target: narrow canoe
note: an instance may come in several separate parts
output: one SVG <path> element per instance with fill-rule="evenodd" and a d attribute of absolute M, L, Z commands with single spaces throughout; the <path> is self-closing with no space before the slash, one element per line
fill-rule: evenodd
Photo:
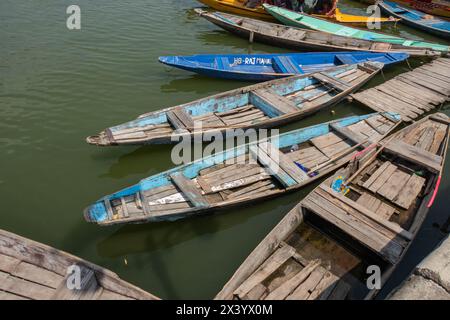
<path fill-rule="evenodd" d="M 242 54 L 224 55 L 220 54 L 214 55 L 172 56 L 159 57 L 159 61 L 167 65 L 212 77 L 245 81 L 266 81 L 301 74 L 308 74 L 316 72 L 320 72 L 340 65 L 355 64 L 370 61 L 375 61 L 383 63 L 385 67 L 403 61 L 410 56 L 405 53 L 383 53 L 361 52 L 333 52 L 331 53 L 299 53 L 277 54 Z"/>
<path fill-rule="evenodd" d="M 0 229 L 0 300 L 157 300 L 155 296 L 119 278 L 115 273 L 70 254 Z M 68 283 L 76 284 L 77 271 L 80 276 L 80 288 L 68 289 Z"/>
<path fill-rule="evenodd" d="M 402 23 L 412 27 L 434 35 L 448 39 L 450 38 L 450 22 L 435 17 L 419 11 L 413 9 L 409 9 L 391 1 L 380 1 L 376 3 L 384 13 L 400 18 Z"/>
<path fill-rule="evenodd" d="M 200 2 L 218 11 L 222 11 L 249 17 L 271 21 L 275 20 L 261 5 L 254 8 L 250 8 L 245 6 L 242 1 L 236 0 L 197 0 Z M 314 16 L 336 22 L 354 25 L 366 26 L 369 17 L 365 16 L 352 15 L 343 13 L 337 8 L 334 17 L 329 17 L 325 15 L 313 14 Z M 371 19 L 376 22 L 385 23 L 391 23 L 397 21 L 397 19 L 381 18 Z"/>
<path fill-rule="evenodd" d="M 85 210 L 85 220 L 104 226 L 118 224 L 151 222 L 155 221 L 180 219 L 219 209 L 224 209 L 276 196 L 302 187 L 322 177 L 344 165 L 354 156 L 358 149 L 380 140 L 392 130 L 400 121 L 399 115 L 392 113 L 376 113 L 362 116 L 354 116 L 293 131 L 266 139 L 251 142 L 200 159 L 144 179 L 137 184 L 102 198 Z"/>
<path fill-rule="evenodd" d="M 313 17 L 270 5 L 264 4 L 265 9 L 281 22 L 287 25 L 301 27 L 325 32 L 338 35 L 361 39 L 397 44 L 414 47 L 427 48 L 438 51 L 448 53 L 450 46 L 416 40 L 410 40 L 390 35 L 359 29 L 348 27 Z"/>
<path fill-rule="evenodd" d="M 359 160 L 361 164 L 358 170 L 356 161 L 321 184 L 292 209 L 249 255 L 216 297 L 216 299 L 286 300 L 364 299 L 374 298 L 377 289 L 369 290 L 365 279 L 375 271 L 367 271 L 369 266 L 379 266 L 381 275 L 380 282 L 381 288 L 404 255 L 423 222 L 428 210 L 429 202 L 433 196 L 438 176 L 437 170 L 442 168 L 448 142 L 449 118 L 442 114 L 435 114 L 405 128 L 393 136 L 383 140 L 381 146 L 365 153 Z M 340 185 L 341 180 L 349 182 Z"/>
<path fill-rule="evenodd" d="M 407 53 L 411 56 L 437 56 L 442 53 L 426 49 L 409 47 L 400 45 L 352 38 L 334 35 L 328 33 L 286 26 L 224 13 L 210 12 L 199 9 L 194 9 L 198 14 L 216 25 L 242 38 L 249 39 L 271 45 L 302 51 L 360 51 L 383 52 L 402 52 Z"/>
<path fill-rule="evenodd" d="M 376 62 L 366 62 L 361 64 L 341 66 L 322 72 L 279 79 L 237 89 L 204 98 L 185 104 L 141 115 L 135 120 L 109 128 L 96 135 L 87 138 L 87 143 L 103 146 L 112 145 L 173 143 L 183 138 L 201 139 L 203 134 L 224 136 L 227 131 L 232 129 L 267 128 L 274 127 L 297 120 L 340 101 L 363 85 L 377 74 L 381 69 L 383 64 Z"/>

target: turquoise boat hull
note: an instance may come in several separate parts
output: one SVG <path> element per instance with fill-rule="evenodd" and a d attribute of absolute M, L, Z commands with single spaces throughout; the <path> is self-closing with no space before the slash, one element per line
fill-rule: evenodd
<path fill-rule="evenodd" d="M 359 39 L 396 44 L 410 47 L 425 48 L 447 53 L 450 51 L 450 46 L 416 40 L 410 40 L 403 38 L 385 34 L 359 29 L 353 28 L 338 24 L 316 18 L 303 14 L 278 7 L 264 4 L 266 11 L 273 15 L 279 21 L 286 25 L 320 31 L 336 35 L 349 37 Z"/>

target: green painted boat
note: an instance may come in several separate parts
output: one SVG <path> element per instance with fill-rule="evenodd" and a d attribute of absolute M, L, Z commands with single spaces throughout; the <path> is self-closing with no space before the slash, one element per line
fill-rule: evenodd
<path fill-rule="evenodd" d="M 414 40 L 410 40 L 403 38 L 385 34 L 349 27 L 313 17 L 303 14 L 267 4 L 263 4 L 265 10 L 281 22 L 286 25 L 320 31 L 336 35 L 360 39 L 401 45 L 414 47 L 429 48 L 437 51 L 446 52 L 450 52 L 450 46 Z"/>

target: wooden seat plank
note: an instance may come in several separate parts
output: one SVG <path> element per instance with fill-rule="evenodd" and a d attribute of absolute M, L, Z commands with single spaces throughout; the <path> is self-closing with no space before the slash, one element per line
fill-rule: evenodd
<path fill-rule="evenodd" d="M 403 250 L 402 247 L 390 239 L 386 237 L 377 230 L 369 226 L 330 201 L 324 198 L 315 192 L 314 192 L 302 201 L 302 206 L 310 210 L 336 226 L 349 235 L 372 250 L 373 251 L 392 263 L 396 263 L 398 260 Z"/>
<path fill-rule="evenodd" d="M 251 102 L 258 108 L 270 117 L 297 112 L 300 111 L 293 102 L 287 98 L 283 96 L 277 94 L 274 90 L 270 89 L 259 89 L 251 92 Z"/>
<path fill-rule="evenodd" d="M 278 165 L 280 164 L 271 159 L 264 150 L 254 145 L 250 145 L 249 150 L 250 154 L 256 159 L 264 166 L 268 169 L 269 173 L 275 177 L 284 187 L 289 187 L 298 183 Z"/>
<path fill-rule="evenodd" d="M 386 145 L 385 150 L 396 155 L 401 157 L 409 161 L 413 162 L 422 166 L 435 173 L 440 171 L 442 161 L 442 157 L 403 142 L 399 140 L 393 140 Z"/>
<path fill-rule="evenodd" d="M 295 180 L 299 183 L 301 183 L 309 178 L 306 172 L 305 172 L 300 168 L 296 165 L 294 163 L 288 156 L 281 152 L 270 143 L 268 142 L 259 143 L 259 147 L 268 153 L 268 154 L 274 161 L 278 160 L 281 169 L 287 173 Z"/>
<path fill-rule="evenodd" d="M 186 128 L 194 128 L 194 121 L 190 115 L 182 108 L 180 107 L 178 107 L 174 109 L 173 112 L 181 122 L 184 126 Z"/>
<path fill-rule="evenodd" d="M 322 83 L 326 85 L 329 85 L 339 90 L 340 91 L 345 91 L 351 88 L 351 84 L 343 80 L 326 73 L 322 72 L 312 74 L 312 78 L 313 77 Z"/>
<path fill-rule="evenodd" d="M 386 220 L 381 218 L 369 210 L 343 195 L 343 194 L 335 192 L 331 188 L 326 186 L 323 184 L 318 187 L 327 193 L 331 196 L 337 199 L 356 210 L 361 214 L 369 218 L 381 226 L 402 237 L 406 240 L 410 241 L 413 239 L 413 235 L 408 231 L 403 228 L 397 224 Z"/>
<path fill-rule="evenodd" d="M 200 208 L 204 208 L 209 206 L 208 202 L 197 187 L 194 182 L 187 178 L 180 172 L 176 172 L 169 175 L 172 181 L 182 192 L 184 197 L 186 197 L 195 207 Z"/>
<path fill-rule="evenodd" d="M 330 129 L 331 128 L 339 134 L 348 139 L 352 141 L 356 144 L 362 143 L 365 139 L 366 140 L 362 135 L 351 130 L 346 127 L 342 127 L 333 123 L 331 124 L 330 125 Z"/>

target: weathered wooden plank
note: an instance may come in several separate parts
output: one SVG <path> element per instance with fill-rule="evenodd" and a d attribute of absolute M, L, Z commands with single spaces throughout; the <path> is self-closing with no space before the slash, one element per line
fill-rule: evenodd
<path fill-rule="evenodd" d="M 325 275 L 326 271 L 323 267 L 319 266 L 313 270 L 307 279 L 296 288 L 285 300 L 307 300 L 310 295 L 314 290 L 320 282 Z"/>
<path fill-rule="evenodd" d="M 397 169 L 388 179 L 382 187 L 378 189 L 377 193 L 382 196 L 391 201 L 395 198 L 404 186 L 408 180 L 409 180 L 410 176 L 409 174 Z"/>
<path fill-rule="evenodd" d="M 284 245 L 276 250 L 253 274 L 249 277 L 234 291 L 234 295 L 236 295 L 240 297 L 244 297 L 247 293 L 257 285 L 263 281 L 281 266 L 285 262 L 295 254 L 296 250 L 292 247 L 288 245 Z"/>
<path fill-rule="evenodd" d="M 6 273 L 12 273 L 15 269 L 21 262 L 22 261 L 18 259 L 4 254 L 0 254 L 0 271 L 2 271 Z"/>
<path fill-rule="evenodd" d="M 351 145 L 346 140 L 321 149 L 321 152 L 324 153 L 327 157 L 331 159 L 332 158 L 337 154 L 342 152 L 347 149 L 351 149 Z"/>
<path fill-rule="evenodd" d="M 60 284 L 62 280 L 63 282 L 64 277 L 56 273 L 50 271 L 38 266 L 25 262 L 21 262 L 15 269 L 11 274 L 17 277 L 27 280 L 56 289 Z"/>
<path fill-rule="evenodd" d="M 311 139 L 310 141 L 316 148 L 320 150 L 321 149 L 329 146 L 343 141 L 343 139 L 335 133 L 334 132 L 330 132 L 330 133 L 320 136 Z"/>
<path fill-rule="evenodd" d="M 309 178 L 306 172 L 305 172 L 300 168 L 293 163 L 293 162 L 288 156 L 281 152 L 270 143 L 268 142 L 259 142 L 259 148 L 267 152 L 270 158 L 275 161 L 279 160 L 278 161 L 280 168 L 288 174 L 295 180 L 299 183 L 301 183 Z"/>
<path fill-rule="evenodd" d="M 356 144 L 362 143 L 365 139 L 366 140 L 364 137 L 357 133 L 345 127 L 337 126 L 337 125 L 333 123 L 329 125 L 331 126 L 330 127 L 339 134 L 348 139 L 352 141 Z"/>
<path fill-rule="evenodd" d="M 432 126 L 428 126 L 424 131 L 415 146 L 416 147 L 423 150 L 428 151 L 428 150 L 431 145 L 433 141 L 434 135 L 436 130 L 437 129 Z"/>
<path fill-rule="evenodd" d="M 437 154 L 444 139 L 447 135 L 447 129 L 438 129 L 435 134 L 432 142 L 430 147 L 428 151 L 433 154 Z"/>
<path fill-rule="evenodd" d="M 399 140 L 392 140 L 386 145 L 385 150 L 408 160 L 409 161 L 416 163 L 422 166 L 435 173 L 440 171 L 442 161 L 442 157 L 403 142 Z"/>
<path fill-rule="evenodd" d="M 296 184 L 297 182 L 288 174 L 280 168 L 279 164 L 271 159 L 264 150 L 258 147 L 252 145 L 248 148 L 252 156 L 259 161 L 267 168 L 271 175 L 272 175 L 285 186 L 288 187 Z"/>
<path fill-rule="evenodd" d="M 373 251 L 392 263 L 397 262 L 402 250 L 401 246 L 397 244 L 390 239 L 386 237 L 377 230 L 370 227 L 352 215 L 350 215 L 344 210 L 338 207 L 316 193 L 312 193 L 302 201 L 302 205 L 336 226 L 355 239 Z"/>
<path fill-rule="evenodd" d="M 307 299 L 310 300 L 322 299 L 326 299 L 330 294 L 336 285 L 339 280 L 339 277 L 338 277 L 329 271 L 327 271 L 319 283 L 311 293 Z"/>
<path fill-rule="evenodd" d="M 337 199 L 356 210 L 361 214 L 369 218 L 373 221 L 377 223 L 381 226 L 389 230 L 395 234 L 400 236 L 407 240 L 411 241 L 413 239 L 413 235 L 408 231 L 404 229 L 397 224 L 386 220 L 381 218 L 369 210 L 368 210 L 362 206 L 341 194 L 334 191 L 329 187 L 328 187 L 323 184 L 318 187 L 333 197 Z"/>
<path fill-rule="evenodd" d="M 369 179 L 364 182 L 362 186 L 367 189 L 369 189 L 372 184 L 382 175 L 391 164 L 389 161 L 386 161 L 369 177 Z"/>
<path fill-rule="evenodd" d="M 391 163 L 389 163 L 389 165 L 381 173 L 378 177 L 367 189 L 375 193 L 380 189 L 393 173 L 397 170 L 397 166 L 396 166 Z"/>
<path fill-rule="evenodd" d="M 312 74 L 312 77 L 316 79 L 326 85 L 332 86 L 334 88 L 339 90 L 340 91 L 345 91 L 351 88 L 351 84 L 345 81 L 331 75 L 323 72 L 318 72 L 320 73 L 316 73 Z"/>
<path fill-rule="evenodd" d="M 186 129 L 184 125 L 179 118 L 178 118 L 173 110 L 170 110 L 166 112 L 167 121 L 177 130 Z"/>
<path fill-rule="evenodd" d="M 176 172 L 169 175 L 172 181 L 182 192 L 185 197 L 196 207 L 201 208 L 208 207 L 209 205 L 208 201 L 204 198 L 200 191 L 196 186 L 194 182 L 187 178 L 180 172 Z"/>
<path fill-rule="evenodd" d="M 46 300 L 50 299 L 52 295 L 55 290 L 46 286 L 42 285 L 16 277 L 4 272 L 0 271 L 0 290 L 1 290 L 17 295 L 30 299 L 37 300 Z"/>
<path fill-rule="evenodd" d="M 376 213 L 378 209 L 381 204 L 381 200 L 378 199 L 370 194 L 366 192 L 365 192 L 358 198 L 356 202 L 362 206 Z"/>
<path fill-rule="evenodd" d="M 232 189 L 245 186 L 263 180 L 270 179 L 271 175 L 270 176 L 267 172 L 263 172 L 259 174 L 252 175 L 235 180 L 216 185 L 211 187 L 211 192 L 227 191 L 227 188 L 228 189 Z M 231 194 L 232 191 L 228 190 Z"/>
<path fill-rule="evenodd" d="M 95 275 L 94 271 L 90 269 L 80 265 L 81 271 L 81 282 L 79 288 L 68 288 L 68 281 L 63 281 L 53 294 L 52 299 L 59 300 L 87 300 L 96 299 L 100 296 L 103 289 L 98 283 Z"/>
<path fill-rule="evenodd" d="M 180 107 L 178 107 L 173 109 L 173 112 L 179 120 L 183 125 L 184 127 L 189 128 L 194 128 L 194 121 L 190 115 L 182 108 Z"/>
<path fill-rule="evenodd" d="M 226 197 L 229 199 L 236 198 L 243 195 L 246 195 L 261 188 L 265 188 L 269 189 L 274 186 L 270 180 L 266 180 L 264 181 L 260 181 L 252 184 L 239 190 L 232 193 Z"/>
<path fill-rule="evenodd" d="M 409 209 L 409 208 L 413 202 L 418 196 L 426 180 L 424 178 L 414 174 L 409 177 L 410 178 L 398 194 L 394 200 L 396 204 L 405 209 Z"/>
<path fill-rule="evenodd" d="M 283 300 L 293 292 L 300 284 L 306 280 L 306 279 L 311 273 L 315 269 L 320 265 L 320 260 L 313 260 L 288 281 L 285 282 L 277 288 L 268 294 L 265 298 L 265 300 Z"/>
<path fill-rule="evenodd" d="M 283 96 L 281 96 L 276 93 L 271 89 L 259 89 L 251 92 L 251 94 L 264 102 L 266 106 L 273 109 L 278 115 L 287 114 L 300 111 L 294 104 L 288 99 Z M 257 100 L 252 102 L 257 108 L 261 107 L 257 105 Z"/>
<path fill-rule="evenodd" d="M 447 125 L 450 125 L 450 118 L 446 118 L 446 119 L 443 117 L 437 116 L 435 113 L 434 115 L 430 115 L 430 119 L 435 121 L 440 122 Z"/>

